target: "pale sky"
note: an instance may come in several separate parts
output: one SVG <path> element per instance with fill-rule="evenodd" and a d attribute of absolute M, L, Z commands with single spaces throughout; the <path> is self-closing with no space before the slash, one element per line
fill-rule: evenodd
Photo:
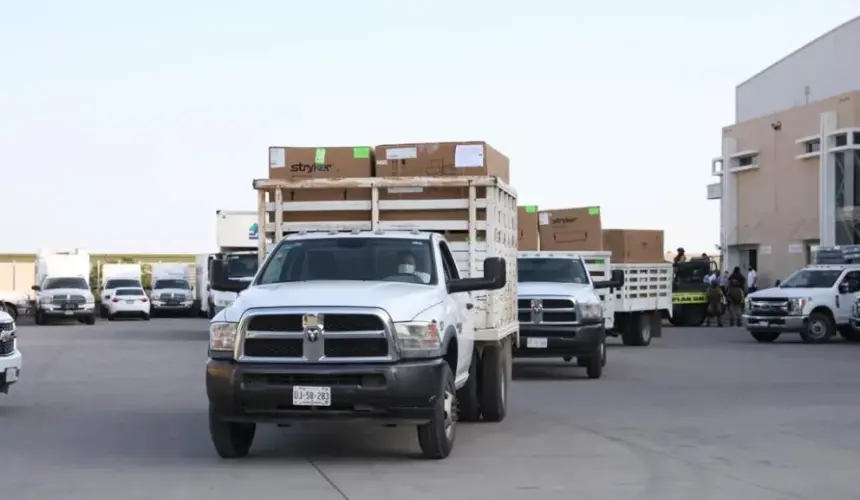
<path fill-rule="evenodd" d="M 720 153 L 720 128 L 733 122 L 733 87 L 779 58 L 860 13 L 858 0 L 822 0 L 818 2 L 727 0 L 711 4 L 674 0 L 596 2 L 445 0 L 424 3 L 387 1 L 197 0 L 0 0 L 0 252 L 34 252 L 41 247 L 80 247 L 92 252 L 206 252 L 214 250 L 215 210 L 254 210 L 253 179 L 267 176 L 268 146 L 372 145 L 382 143 L 485 140 L 511 158 L 512 181 L 521 203 L 557 208 L 601 205 L 604 228 L 664 228 L 667 248 L 713 250 L 719 238 L 718 202 L 705 200 L 711 159 Z"/>

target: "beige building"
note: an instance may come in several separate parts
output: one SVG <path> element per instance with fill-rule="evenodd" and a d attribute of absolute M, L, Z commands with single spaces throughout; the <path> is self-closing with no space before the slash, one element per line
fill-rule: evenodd
<path fill-rule="evenodd" d="M 721 200 L 721 251 L 727 270 L 739 265 L 745 272 L 749 266 L 757 268 L 762 286 L 767 286 L 809 262 L 813 245 L 860 244 L 860 87 L 860 65 L 846 65 L 845 61 L 860 61 L 860 21 L 859 17 L 825 35 L 738 86 L 736 93 L 736 124 L 725 127 L 722 132 L 722 154 L 712 161 L 711 171 L 720 181 L 708 187 L 708 198 Z"/>

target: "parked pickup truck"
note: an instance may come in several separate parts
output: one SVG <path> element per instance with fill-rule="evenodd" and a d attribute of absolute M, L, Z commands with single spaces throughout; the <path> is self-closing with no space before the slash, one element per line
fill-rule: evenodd
<path fill-rule="evenodd" d="M 16 324 L 13 318 L 7 313 L 0 311 L 0 393 L 8 393 L 10 387 L 18 380 L 22 364 L 22 360 L 21 353 L 17 350 L 16 333 Z"/>
<path fill-rule="evenodd" d="M 824 343 L 829 341 L 838 333 L 847 340 L 855 341 L 860 340 L 860 333 L 852 329 L 852 315 L 856 302 L 855 296 L 860 289 L 860 264 L 818 264 L 806 266 L 794 272 L 777 287 L 764 289 L 748 295 L 745 301 L 743 318 L 745 326 L 756 341 L 763 343 L 773 342 L 784 333 L 798 334 L 805 343 Z"/>
<path fill-rule="evenodd" d="M 672 266 L 664 263 L 644 264 L 611 264 L 611 252 L 544 251 L 540 252 L 520 252 L 518 259 L 518 310 L 522 342 L 515 351 L 515 357 L 560 357 L 569 362 L 575 357 L 579 366 L 585 367 L 589 378 L 601 378 L 606 361 L 605 336 L 619 335 L 625 345 L 642 346 L 649 345 L 652 338 L 661 336 L 661 317 L 672 313 Z"/>
<path fill-rule="evenodd" d="M 512 345 L 517 344 L 516 297 L 516 204 L 514 192 L 494 177 L 318 179 L 298 182 L 255 180 L 260 198 L 260 256 L 264 259 L 251 283 L 239 292 L 238 299 L 211 319 L 207 384 L 211 438 L 220 457 L 240 457 L 250 452 L 257 422 L 283 424 L 305 419 L 370 419 L 385 423 L 417 425 L 418 442 L 425 457 L 438 459 L 448 457 L 454 444 L 457 420 L 501 421 L 506 416 Z M 283 192 L 318 189 L 369 189 L 373 198 L 363 201 L 282 202 Z M 388 188 L 429 188 L 451 188 L 470 193 L 460 199 L 380 200 L 379 191 Z M 231 291 L 228 269 L 214 261 L 210 273 L 211 289 Z M 269 234 L 276 243 L 270 253 Z"/>

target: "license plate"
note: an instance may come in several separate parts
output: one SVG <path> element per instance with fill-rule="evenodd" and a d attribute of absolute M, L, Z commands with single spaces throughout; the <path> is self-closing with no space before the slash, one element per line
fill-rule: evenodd
<path fill-rule="evenodd" d="M 548 344 L 548 338 L 527 338 L 527 348 L 547 348 Z"/>
<path fill-rule="evenodd" d="M 64 307 L 65 310 L 73 310 L 77 309 L 77 305 L 75 304 L 66 304 Z"/>
<path fill-rule="evenodd" d="M 73 314 L 73 312 L 71 311 L 66 311 L 65 310 L 64 315 L 68 316 L 72 316 Z"/>
<path fill-rule="evenodd" d="M 136 302 L 133 300 L 126 300 L 126 303 L 129 304 L 133 304 Z"/>
<path fill-rule="evenodd" d="M 17 368 L 11 367 L 13 368 L 7 368 L 5 372 L 5 377 L 6 383 L 8 383 L 15 382 L 18 378 L 18 372 Z"/>
<path fill-rule="evenodd" d="M 293 406 L 331 406 L 331 387 L 320 387 L 294 386 L 293 391 Z"/>
<path fill-rule="evenodd" d="M 167 305 L 170 306 L 174 306 L 179 305 L 179 303 L 178 301 L 170 300 L 171 301 L 167 301 Z"/>

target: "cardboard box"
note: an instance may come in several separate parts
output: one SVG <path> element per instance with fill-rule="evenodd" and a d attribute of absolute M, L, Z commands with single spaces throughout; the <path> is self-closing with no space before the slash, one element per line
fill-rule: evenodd
<path fill-rule="evenodd" d="M 539 225 L 539 242 L 541 251 L 603 251 L 603 238 L 600 211 L 600 207 L 583 207 L 543 211 L 538 211 Z"/>
<path fill-rule="evenodd" d="M 537 206 L 518 206 L 517 218 L 518 232 L 518 236 L 517 249 L 523 251 L 539 251 L 538 220 L 538 213 Z"/>
<path fill-rule="evenodd" d="M 664 232 L 659 230 L 613 229 L 603 230 L 604 249 L 612 252 L 611 261 L 617 263 L 664 263 Z"/>
<path fill-rule="evenodd" d="M 458 142 L 397 144 L 375 146 L 376 177 L 433 176 L 482 176 L 487 175 L 499 177 L 505 183 L 509 183 L 509 159 L 486 143 L 481 141 L 464 141 Z M 380 193 L 380 197 L 386 199 L 416 199 L 457 198 L 466 197 L 465 189 L 456 188 L 402 188 L 389 190 Z M 486 196 L 479 192 L 478 197 Z"/>
<path fill-rule="evenodd" d="M 354 147 L 269 147 L 269 178 L 296 181 L 325 178 L 329 179 L 358 177 L 364 178 L 373 176 L 373 161 L 372 148 L 368 146 Z M 321 201 L 370 200 L 370 189 L 305 189 L 291 191 L 285 190 L 282 195 L 284 201 Z M 367 214 L 349 211 L 339 212 L 283 212 L 283 220 L 292 220 L 305 222 L 335 220 L 351 221 L 367 219 Z M 271 195 L 268 201 L 275 201 Z"/>

